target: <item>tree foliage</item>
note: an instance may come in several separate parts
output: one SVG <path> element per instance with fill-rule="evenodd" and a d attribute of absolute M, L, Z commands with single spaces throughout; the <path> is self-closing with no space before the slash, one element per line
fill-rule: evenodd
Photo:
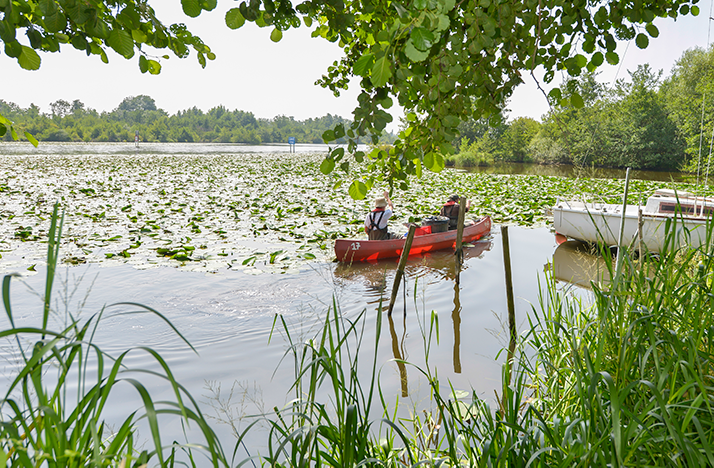
<path fill-rule="evenodd" d="M 367 156 L 373 173 L 363 181 L 367 189 L 378 179 L 396 180 L 405 185 L 407 174 L 420 174 L 423 166 L 438 171 L 443 167 L 441 154 L 453 152 L 452 142 L 457 135 L 459 122 L 495 115 L 522 79 L 522 73 L 542 68 L 549 84 L 560 69 L 577 78 L 584 70 L 593 71 L 605 62 L 617 65 L 616 40 L 635 40 L 637 47 L 647 47 L 650 37 L 657 37 L 659 32 L 652 22 L 657 17 L 676 17 L 681 14 L 698 14 L 697 1 L 668 0 L 620 1 L 575 0 L 527 0 L 520 2 L 481 0 L 414 0 L 402 2 L 373 0 L 338 0 L 291 2 L 287 0 L 252 0 L 243 2 L 225 16 L 228 27 L 237 28 L 249 21 L 281 31 L 304 24 L 313 28 L 313 35 L 340 44 L 345 55 L 330 68 L 319 83 L 339 94 L 352 77 L 358 77 L 362 89 L 352 125 L 324 135 L 327 142 L 344 133 L 351 139 L 381 132 L 391 119 L 387 111 L 397 101 L 405 110 L 407 123 L 393 149 L 388 152 L 376 149 Z M 573 92 L 569 97 L 572 106 L 583 107 L 583 96 Z M 564 97 L 557 87 L 549 95 L 558 102 Z M 329 157 L 338 162 L 346 156 L 336 149 Z M 355 159 L 360 160 L 366 156 L 356 150 Z M 357 146 L 353 142 L 348 149 L 355 151 Z"/>
<path fill-rule="evenodd" d="M 100 58 L 103 62 L 108 63 L 107 49 L 111 49 L 126 59 L 131 59 L 138 52 L 138 64 L 142 73 L 158 74 L 161 69 L 160 58 L 155 56 L 156 51 L 167 50 L 180 58 L 188 57 L 191 50 L 195 51 L 199 62 L 204 68 L 208 60 L 213 60 L 215 56 L 199 37 L 195 36 L 181 23 L 167 25 L 157 17 L 155 11 L 145 0 L 0 0 L 0 42 L 6 55 L 16 59 L 20 67 L 29 70 L 40 69 L 41 59 L 37 51 L 48 52 L 59 52 L 62 46 L 69 46 Z M 183 0 L 181 3 L 185 14 L 190 17 L 196 17 L 203 11 L 214 10 L 218 0 Z M 0 115 L 0 137 L 8 131 L 17 140 L 17 133 L 9 119 Z M 31 134 L 26 136 L 37 144 Z M 162 55 L 165 60 L 169 55 Z"/>
<path fill-rule="evenodd" d="M 686 142 L 686 151 L 690 169 L 695 170 L 698 163 L 704 161 L 708 156 L 711 149 L 712 135 L 714 135 L 714 45 L 707 50 L 696 48 L 685 51 L 673 68 L 671 76 L 664 80 L 661 89 L 663 101 L 680 133 Z"/>
<path fill-rule="evenodd" d="M 35 136 L 40 141 L 88 141 L 109 142 L 134 141 L 135 131 L 139 134 L 141 141 L 158 142 L 201 142 L 250 144 L 271 143 L 287 143 L 289 137 L 295 137 L 298 143 L 322 143 L 322 133 L 340 124 L 349 125 L 349 121 L 337 116 L 329 115 L 300 121 L 288 116 L 278 116 L 271 119 L 256 118 L 252 113 L 238 110 L 229 110 L 223 106 L 214 107 L 207 112 L 194 108 L 183 110 L 171 115 L 156 106 L 154 99 L 145 95 L 126 97 L 113 111 L 100 113 L 87 107 L 79 99 L 70 103 L 60 99 L 50 105 L 50 113 L 43 115 L 35 105 L 24 109 L 15 104 L 0 100 L 0 113 L 13 120 L 17 128 Z M 7 134 L 4 139 L 10 140 L 11 136 Z"/>
<path fill-rule="evenodd" d="M 312 29 L 312 35 L 339 44 L 344 54 L 318 82 L 338 95 L 356 76 L 362 89 L 351 125 L 338 125 L 322 135 L 327 143 L 346 137 L 349 141 L 348 151 L 338 147 L 328 155 L 329 167 L 349 167 L 340 161 L 352 152 L 359 162 L 367 158 L 370 176 L 353 185 L 358 199 L 378 180 L 398 181 L 405 187 L 408 174 L 420 174 L 423 166 L 437 172 L 444 166 L 443 154 L 452 152 L 460 121 L 495 116 L 522 79 L 522 73 L 543 69 L 545 83 L 551 82 L 559 70 L 577 78 L 584 70 L 592 72 L 606 62 L 617 65 L 616 40 L 632 40 L 642 49 L 659 34 L 654 18 L 699 13 L 698 0 L 527 0 L 516 2 L 501 0 L 319 0 L 248 0 L 226 13 L 226 26 L 237 30 L 247 21 L 273 28 L 270 40 L 281 41 L 284 31 L 304 25 Z M 139 52 L 139 66 L 143 72 L 159 73 L 160 63 L 147 55 L 145 47 L 170 50 L 184 58 L 193 47 L 202 65 L 214 56 L 208 47 L 179 23 L 165 27 L 146 1 L 124 0 L 0 0 L 0 36 L 7 54 L 17 59 L 21 67 L 34 70 L 41 64 L 36 50 L 58 51 L 63 43 L 105 59 L 107 47 L 129 59 Z M 392 119 L 388 111 L 396 102 L 406 110 L 406 125 L 392 149 L 376 149 L 367 155 L 357 150 L 357 138 L 371 136 L 374 142 Z M 192 18 L 216 6 L 216 0 L 181 0 L 184 13 Z M 576 109 L 585 105 L 583 96 L 576 92 L 566 96 L 556 87 L 549 94 L 556 101 L 567 99 Z M 10 128 L 13 137 L 17 136 L 8 119 L 0 119 L 0 133 Z M 29 46 L 20 42 L 18 33 L 24 33 Z"/>

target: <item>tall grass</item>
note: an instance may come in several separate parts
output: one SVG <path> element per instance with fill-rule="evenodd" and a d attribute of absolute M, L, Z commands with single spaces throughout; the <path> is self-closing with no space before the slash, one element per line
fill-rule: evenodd
<path fill-rule="evenodd" d="M 491 401 L 480 398 L 474 393 L 465 397 L 452 390 L 445 392 L 435 369 L 417 367 L 431 385 L 431 409 L 405 418 L 380 389 L 378 364 L 372 357 L 360 372 L 360 356 L 376 356 L 376 343 L 363 343 L 364 313 L 352 321 L 342 317 L 335 302 L 318 336 L 304 343 L 292 342 L 287 356 L 292 356 L 295 372 L 294 399 L 289 406 L 265 416 L 271 426 L 268 452 L 259 461 L 274 466 L 475 466 L 479 467 L 714 466 L 714 398 L 712 376 L 714 321 L 714 247 L 709 243 L 700 250 L 678 250 L 656 256 L 627 257 L 617 280 L 605 289 L 595 285 L 590 299 L 564 292 L 551 277 L 545 282 L 540 303 L 532 308 L 527 332 L 521 335 L 514 363 L 504 363 L 503 395 Z M 617 274 L 608 249 L 603 250 L 612 278 Z M 376 318 L 376 341 L 381 329 L 381 311 Z M 433 333 L 424 329 L 426 340 Z M 364 381 L 357 376 L 371 375 Z"/>
<path fill-rule="evenodd" d="M 220 443 L 204 418 L 196 402 L 175 378 L 165 360 L 154 349 L 143 347 L 130 349 L 116 356 L 108 355 L 92 340 L 104 317 L 119 314 L 150 313 L 165 321 L 186 344 L 190 345 L 163 315 L 152 309 L 131 303 L 119 304 L 125 312 L 112 313 L 113 308 L 106 308 L 84 320 L 69 314 L 62 329 L 52 329 L 50 322 L 52 288 L 58 257 L 62 223 L 56 204 L 49 232 L 47 277 L 42 309 L 38 326 L 18 326 L 11 306 L 10 289 L 12 276 L 5 276 L 2 285 L 2 298 L 9 326 L 0 332 L 0 337 L 14 344 L 19 361 L 17 372 L 12 376 L 0 400 L 0 467 L 60 467 L 145 466 L 149 463 L 164 466 L 184 465 L 219 466 L 227 465 Z M 179 421 L 187 433 L 199 433 L 202 443 L 165 443 L 161 437 L 160 424 L 166 421 Z M 148 377 L 162 379 L 173 393 L 173 401 L 154 401 L 147 387 L 141 382 Z M 120 387 L 127 387 L 135 391 L 142 403 L 140 408 L 117 411 L 125 402 L 112 397 Z M 154 368 L 130 368 L 125 362 L 130 353 L 144 352 L 155 362 Z M 139 424 L 148 425 L 150 437 L 149 449 L 144 449 L 145 441 L 136 434 Z M 120 420 L 108 419 L 108 411 L 125 414 Z"/>

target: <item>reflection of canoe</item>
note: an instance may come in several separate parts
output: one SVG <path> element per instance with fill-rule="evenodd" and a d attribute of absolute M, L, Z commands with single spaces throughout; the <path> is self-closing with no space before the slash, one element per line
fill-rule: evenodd
<path fill-rule="evenodd" d="M 386 286 L 386 278 L 397 270 L 398 263 L 393 259 L 385 259 L 372 262 L 342 263 L 337 264 L 334 273 L 336 277 L 349 281 L 364 280 L 369 286 L 380 287 Z M 442 250 L 434 252 L 425 253 L 418 257 L 410 256 L 405 266 L 405 272 L 408 276 L 417 277 L 425 275 L 433 275 L 439 278 L 452 279 L 456 278 L 456 263 L 453 251 Z M 461 271 L 467 270 L 470 265 L 467 260 L 480 257 L 486 251 L 491 250 L 492 244 L 490 240 L 483 240 L 470 244 L 466 244 L 464 251 L 464 262 L 461 267 Z"/>
<path fill-rule="evenodd" d="M 642 224 L 641 235 L 644 246 L 651 252 L 661 252 L 668 241 L 674 248 L 686 245 L 697 248 L 705 243 L 708 237 L 707 222 L 714 210 L 714 199 L 698 197 L 686 192 L 660 189 L 653 196 L 649 197 L 646 206 L 627 205 L 625 214 L 624 235 L 624 245 L 630 245 L 639 237 L 638 220 L 638 209 L 642 210 Z M 622 214 L 622 205 L 597 203 L 586 203 L 578 201 L 564 201 L 556 204 L 553 210 L 555 231 L 571 238 L 589 242 L 601 242 L 611 246 L 617 245 Z M 666 231 L 668 222 L 672 224 L 672 236 L 668 238 Z"/>
<path fill-rule="evenodd" d="M 338 239 L 335 243 L 335 252 L 338 260 L 344 262 L 372 261 L 384 258 L 400 257 L 406 238 L 389 240 L 362 240 Z M 443 232 L 423 235 L 414 237 L 409 255 L 415 255 L 455 247 L 457 230 Z M 472 242 L 490 233 L 491 221 L 489 217 L 483 217 L 471 225 L 464 227 L 463 236 L 463 242 Z"/>
<path fill-rule="evenodd" d="M 608 284 L 610 280 L 609 272 L 606 261 L 593 245 L 578 241 L 571 240 L 558 245 L 553 256 L 553 273 L 556 279 L 562 281 L 586 288 L 591 288 L 591 282 L 602 284 Z"/>

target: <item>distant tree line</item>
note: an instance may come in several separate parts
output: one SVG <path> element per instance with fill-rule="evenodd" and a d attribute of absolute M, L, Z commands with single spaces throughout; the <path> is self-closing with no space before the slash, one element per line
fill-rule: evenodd
<path fill-rule="evenodd" d="M 205 142 L 259 144 L 264 143 L 286 143 L 289 137 L 295 137 L 298 143 L 322 143 L 322 133 L 336 125 L 349 122 L 341 117 L 328 114 L 322 117 L 299 121 L 287 116 L 280 116 L 270 119 L 256 118 L 253 113 L 237 110 L 229 110 L 222 106 L 215 107 L 206 112 L 194 107 L 171 115 L 156 106 L 154 99 L 145 95 L 126 97 L 115 109 L 109 112 L 101 112 L 88 108 L 79 100 L 71 101 L 59 100 L 50 104 L 50 113 L 43 113 L 33 104 L 24 109 L 13 103 L 0 100 L 0 114 L 14 121 L 16 129 L 30 132 L 40 141 L 91 142 L 122 142 L 133 141 L 137 131 L 141 141 L 158 142 Z M 11 141 L 9 131 L 3 139 Z"/>
<path fill-rule="evenodd" d="M 551 99 L 551 109 L 540 122 L 523 116 L 507 123 L 504 113 L 487 120 L 464 122 L 459 126 L 460 136 L 455 143 L 460 153 L 449 160 L 453 164 L 471 165 L 488 164 L 496 161 L 553 164 L 561 163 L 605 167 L 630 167 L 638 169 L 695 171 L 699 160 L 706 164 L 714 138 L 714 47 L 707 50 L 696 48 L 685 52 L 675 65 L 670 76 L 663 80 L 661 71 L 655 72 L 646 64 L 629 73 L 629 80 L 620 79 L 610 86 L 598 83 L 594 74 L 586 73 L 566 83 L 561 99 Z M 575 93 L 582 97 L 584 106 L 577 108 L 572 106 L 570 96 Z"/>

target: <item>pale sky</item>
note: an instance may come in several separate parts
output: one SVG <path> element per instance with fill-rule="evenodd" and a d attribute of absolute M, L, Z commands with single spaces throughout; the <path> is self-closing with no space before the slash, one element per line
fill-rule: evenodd
<path fill-rule="evenodd" d="M 105 64 L 96 56 L 89 57 L 67 45 L 63 45 L 62 52 L 42 54 L 42 65 L 39 71 L 23 71 L 14 60 L 0 54 L 0 99 L 16 103 L 24 108 L 34 102 L 44 112 L 49 112 L 49 104 L 59 99 L 71 101 L 78 98 L 88 107 L 101 111 L 112 111 L 125 97 L 145 94 L 155 99 L 157 106 L 172 114 L 194 106 L 205 111 L 218 105 L 254 113 L 258 118 L 271 118 L 277 115 L 293 116 L 298 120 L 322 116 L 328 113 L 350 118 L 358 92 L 356 83 L 339 98 L 314 83 L 341 54 L 338 46 L 319 38 L 311 38 L 307 28 L 286 31 L 280 43 L 273 43 L 269 37 L 272 28 L 260 29 L 249 23 L 237 31 L 229 30 L 224 23 L 225 12 L 238 3 L 222 1 L 214 11 L 202 13 L 196 20 L 186 17 L 176 10 L 163 12 L 155 6 L 159 15 L 169 22 L 184 22 L 213 49 L 218 58 L 202 70 L 194 55 L 182 60 L 172 56 L 170 60 L 162 60 L 162 73 L 158 76 L 139 73 L 138 56 L 128 61 L 109 49 L 109 64 Z M 666 77 L 682 52 L 690 48 L 707 46 L 710 10 L 710 4 L 701 4 L 699 17 L 686 16 L 674 21 L 670 19 L 658 19 L 655 23 L 661 31 L 658 39 L 651 39 L 649 48 L 640 51 L 635 44 L 620 43 L 621 67 L 604 67 L 599 80 L 606 82 L 628 77 L 627 70 L 634 70 L 638 64 L 649 63 L 654 70 L 663 69 Z M 526 82 L 517 89 L 509 104 L 509 118 L 527 116 L 539 119 L 548 109 L 546 99 L 537 89 L 530 76 L 523 74 Z M 395 132 L 397 118 L 389 129 Z M 542 84 L 547 92 L 553 86 Z"/>

